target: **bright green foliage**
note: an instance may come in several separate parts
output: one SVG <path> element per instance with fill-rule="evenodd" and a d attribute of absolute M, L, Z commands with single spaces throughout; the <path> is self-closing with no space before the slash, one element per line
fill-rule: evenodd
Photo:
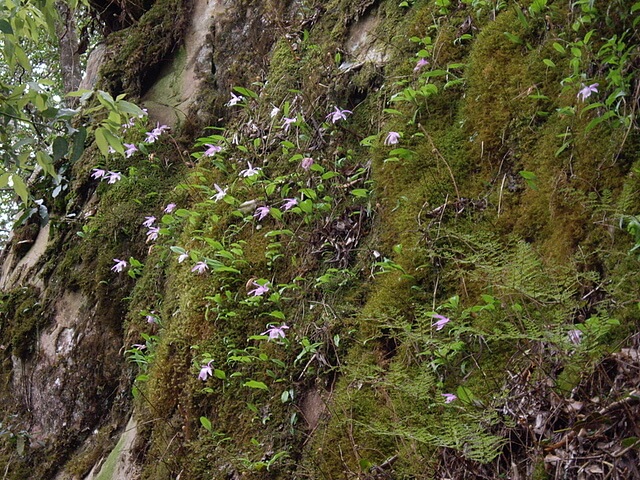
<path fill-rule="evenodd" d="M 32 2 L 15 2 L 7 0 L 0 9 L 0 43 L 4 60 L 0 66 L 0 151 L 3 161 L 0 171 L 0 187 L 3 193 L 3 204 L 8 212 L 14 210 L 15 200 L 7 193 L 13 190 L 22 204 L 22 214 L 15 224 L 19 226 L 39 209 L 46 212 L 52 201 L 69 188 L 68 170 L 82 155 L 88 135 L 93 133 L 100 150 L 106 157 L 109 148 L 124 155 L 121 137 L 121 125 L 143 113 L 137 106 L 124 100 L 122 94 L 114 100 L 109 93 L 98 91 L 95 95 L 98 103 L 88 104 L 93 92 L 75 92 L 69 97 L 80 97 L 81 109 L 67 108 L 71 98 L 63 101 L 61 83 L 57 64 L 56 33 L 57 12 L 54 1 Z M 47 222 L 46 214 L 40 216 L 43 224 Z M 40 208 L 32 208 L 35 199 Z M 7 216 L 2 222 L 9 222 Z"/>
<path fill-rule="evenodd" d="M 53 2 L 26 3 L 7 1 L 0 8 L 0 43 L 4 60 L 0 67 L 0 135 L 1 153 L 4 165 L 0 171 L 0 184 L 3 188 L 12 187 L 26 205 L 29 197 L 25 178 L 36 165 L 53 177 L 57 176 L 54 166 L 54 159 L 46 150 L 47 142 L 53 140 L 61 129 L 55 125 L 66 124 L 68 132 L 71 127 L 69 121 L 73 112 L 60 108 L 52 98 L 57 91 L 55 80 L 39 79 L 29 56 L 40 47 L 45 51 L 49 39 L 54 37 L 56 12 Z M 61 142 L 68 141 L 63 137 L 59 137 L 57 148 L 52 150 L 55 157 L 64 150 Z"/>
<path fill-rule="evenodd" d="M 621 285 L 605 299 L 590 300 L 616 268 L 597 247 L 601 233 L 594 220 L 603 214 L 612 229 L 624 210 L 615 205 L 625 174 L 598 179 L 604 157 L 626 174 L 630 167 L 617 157 L 625 147 L 616 143 L 630 123 L 613 121 L 600 106 L 585 106 L 576 98 L 583 75 L 576 49 L 568 61 L 548 58 L 559 38 L 540 38 L 547 14 L 553 23 L 568 15 L 538 0 L 525 9 L 502 2 L 468 2 L 482 28 L 463 38 L 451 34 L 458 19 L 447 1 L 419 7 L 403 1 L 415 17 L 388 23 L 416 34 L 402 47 L 410 61 L 388 70 L 384 88 L 352 107 L 347 96 L 334 100 L 343 87 L 336 72 L 344 58 L 331 50 L 342 23 L 319 24 L 316 31 L 302 32 L 294 50 L 282 38 L 274 47 L 269 82 L 235 86 L 227 125 L 197 140 L 193 156 L 200 163 L 178 189 L 192 204 L 163 218 L 166 251 L 187 256 L 186 264 L 172 264 L 165 302 L 144 307 L 176 312 L 159 337 L 159 348 L 146 389 L 157 401 L 148 410 L 178 408 L 169 390 L 201 402 L 191 415 L 203 428 L 193 452 L 213 444 L 221 458 L 213 464 L 270 471 L 272 459 L 279 467 L 272 478 L 290 478 L 297 473 L 337 478 L 346 471 L 361 475 L 397 454 L 396 471 L 407 478 L 434 476 L 441 448 L 473 465 L 499 462 L 517 422 L 496 414 L 509 403 L 505 368 L 514 375 L 529 364 L 543 365 L 549 352 L 567 373 L 550 378 L 559 395 L 567 395 L 577 380 L 569 372 L 589 369 L 630 326 L 629 312 L 617 307 L 615 299 L 634 295 Z M 291 399 L 313 397 L 314 388 L 300 382 L 326 382 L 326 417 L 309 440 L 296 427 L 299 416 L 287 408 Z M 340 256 L 340 234 L 353 221 L 373 234 L 359 248 Z M 292 325 L 285 340 L 270 343 L 259 332 L 272 320 Z M 337 105 L 354 111 L 338 129 L 325 116 Z M 147 475 L 169 475 L 184 466 L 176 457 L 170 467 L 147 466 Z M 322 71 L 336 85 L 331 97 L 318 88 Z M 198 370 L 212 360 L 220 372 L 197 381 Z M 300 467 L 286 461 L 286 448 L 306 458 Z M 384 145 L 388 131 L 401 132 L 399 144 Z M 256 285 L 271 287 L 263 297 L 248 293 Z M 435 328 L 434 314 L 450 319 L 442 330 Z M 191 270 L 198 261 L 209 267 L 200 277 Z M 154 436 L 154 455 L 163 452 L 162 440 Z M 218 409 L 244 413 L 232 421 Z M 210 156 L 201 153 L 214 144 L 222 150 Z M 215 443 L 217 435 L 230 439 L 223 448 Z M 298 203 L 285 211 L 284 201 L 295 197 Z M 313 163 L 305 170 L 300 162 L 313 155 Z M 253 124 L 262 135 L 252 135 L 245 127 Z M 335 37 L 324 43 L 321 35 L 330 30 Z M 313 66 L 307 79 L 298 68 Z M 447 404 L 444 395 L 456 394 L 458 399 Z M 637 279 L 637 267 L 623 274 Z M 565 68 L 561 74 L 548 73 L 548 68 Z M 212 473 L 215 466 L 208 464 L 200 472 Z M 272 458 L 259 447 L 271 445 Z"/>
<path fill-rule="evenodd" d="M 613 2 L 617 23 L 587 2 L 574 2 L 574 9 L 552 2 L 461 1 L 383 2 L 333 0 L 326 16 L 308 24 L 310 29 L 279 36 L 261 81 L 227 85 L 223 102 L 214 94 L 220 125 L 195 134 L 190 160 L 177 147 L 177 137 L 145 148 L 132 161 L 104 154 L 123 147 L 107 131 L 138 111 L 116 94 L 97 93 L 95 148 L 75 169 L 81 186 L 96 165 L 128 172 L 117 185 L 100 184 L 98 215 L 77 226 L 69 262 L 57 268 L 90 294 L 95 283 L 100 298 L 128 294 L 127 357 L 139 369 L 134 388 L 145 450 L 143 478 L 209 478 L 222 475 L 273 479 L 367 477 L 386 464 L 396 478 L 436 478 L 451 458 L 465 471 L 497 471 L 514 461 L 510 453 L 527 450 L 526 470 L 568 424 L 555 424 L 532 437 L 529 432 L 546 405 L 515 412 L 512 401 L 542 391 L 555 401 L 569 401 L 600 359 L 637 330 L 637 259 L 628 253 L 638 243 L 637 152 L 632 65 L 638 53 L 629 48 L 634 18 L 622 2 Z M 370 7 L 380 20 L 374 37 L 394 50 L 384 65 L 352 67 L 346 51 L 337 49 Z M 152 38 L 137 38 L 151 27 L 147 20 L 122 43 L 138 55 Z M 142 62 L 124 76 L 127 89 L 140 90 Z M 158 239 L 146 241 L 138 225 L 153 214 Z M 113 82 L 133 60 L 120 58 L 107 73 Z M 111 270 L 114 258 L 127 259 L 129 276 Z M 74 274 L 73 261 L 83 260 L 82 274 Z M 168 12 L 155 11 L 146 18 L 160 18 Z M 598 82 L 601 90 L 579 91 Z"/>

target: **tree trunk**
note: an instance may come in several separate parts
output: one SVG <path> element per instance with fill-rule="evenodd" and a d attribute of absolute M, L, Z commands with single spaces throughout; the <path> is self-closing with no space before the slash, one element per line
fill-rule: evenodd
<path fill-rule="evenodd" d="M 60 17 L 60 21 L 56 27 L 56 31 L 59 42 L 58 47 L 60 58 L 60 65 L 64 91 L 66 93 L 77 90 L 81 80 L 82 74 L 80 58 L 81 52 L 79 48 L 79 43 L 76 24 L 74 16 L 75 13 L 66 2 L 60 1 L 55 3 Z"/>

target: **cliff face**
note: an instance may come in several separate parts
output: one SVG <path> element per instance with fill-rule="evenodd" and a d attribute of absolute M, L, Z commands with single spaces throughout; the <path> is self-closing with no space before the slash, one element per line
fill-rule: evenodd
<path fill-rule="evenodd" d="M 587 473 L 594 478 L 631 478 L 637 474 L 638 400 L 638 260 L 632 250 L 640 232 L 634 217 L 640 210 L 637 111 L 638 103 L 636 9 L 634 2 L 561 2 L 407 1 L 253 2 L 158 0 L 137 22 L 106 37 L 97 87 L 138 100 L 150 113 L 122 134 L 137 151 L 104 159 L 93 144 L 73 166 L 70 194 L 50 204 L 51 220 L 41 228 L 23 227 L 3 254 L 0 303 L 2 435 L 0 458 L 7 478 L 499 478 L 554 478 L 555 472 Z M 95 167 L 123 174 L 117 183 L 91 178 Z"/>

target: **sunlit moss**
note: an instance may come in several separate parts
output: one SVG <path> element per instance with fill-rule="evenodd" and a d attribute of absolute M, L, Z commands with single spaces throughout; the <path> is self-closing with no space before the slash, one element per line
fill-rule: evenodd
<path fill-rule="evenodd" d="M 525 25 L 513 7 L 481 18 L 461 7 L 443 15 L 432 1 L 402 9 L 393 1 L 329 2 L 316 22 L 277 40 L 264 64 L 262 97 L 248 109 L 224 112 L 228 137 L 273 142 L 247 153 L 260 158 L 269 174 L 287 176 L 296 167 L 268 132 L 279 131 L 269 111 L 295 99 L 295 110 L 315 129 L 334 105 L 354 110 L 346 123 L 324 129 L 304 145 L 319 165 L 339 171 L 330 209 L 309 219 L 256 221 L 249 211 L 238 217 L 230 204 L 207 202 L 206 189 L 226 178 L 206 158 L 192 164 L 190 174 L 141 159 L 136 176 L 111 187 L 86 180 L 97 159 L 88 155 L 75 167 L 73 203 L 95 195 L 97 212 L 84 221 L 87 236 L 75 238 L 76 225 L 65 227 L 65 259 L 46 268 L 47 277 L 95 297 L 100 319 L 123 331 L 127 348 L 147 332 L 158 336 L 156 355 L 137 399 L 141 429 L 138 448 L 143 453 L 143 478 L 209 478 L 220 474 L 267 478 L 250 466 L 283 449 L 291 455 L 269 471 L 269 478 L 332 478 L 370 474 L 370 467 L 398 455 L 395 472 L 408 478 L 430 478 L 436 472 L 439 451 L 468 426 L 494 422 L 493 412 L 477 406 L 499 404 L 506 380 L 504 372 L 522 372 L 546 344 L 562 344 L 563 331 L 602 311 L 624 323 L 605 338 L 615 344 L 634 330 L 637 319 L 637 261 L 626 253 L 633 245 L 619 226 L 621 215 L 638 213 L 637 134 L 606 122 L 585 134 L 594 111 L 569 115 L 556 109 L 576 104 L 575 92 L 561 92 L 560 75 L 541 61 L 553 55 L 553 40 L 568 13 L 556 7 Z M 142 60 L 150 23 L 142 22 L 132 37 L 120 34 L 121 55 L 103 71 L 110 89 L 141 94 L 157 60 L 168 53 L 165 41 Z M 301 288 L 277 305 L 290 327 L 289 347 L 247 339 L 265 330 L 273 306 L 247 307 L 247 283 L 257 277 L 284 284 L 298 277 Z M 371 12 L 380 17 L 376 38 L 387 45 L 390 58 L 384 65 L 365 64 L 352 71 L 341 69 L 343 43 L 358 20 Z M 180 264 L 168 246 L 198 249 L 203 256 L 217 253 L 198 237 L 242 243 L 244 256 L 240 274 L 192 273 L 190 261 Z M 433 79 L 439 93 L 414 103 L 388 102 L 401 88 L 419 88 L 424 80 L 413 69 L 420 46 L 409 38 L 433 36 L 433 67 L 445 69 L 453 62 L 461 83 L 444 88 L 450 77 Z M 176 223 L 176 235 L 149 246 L 139 223 L 171 196 L 198 215 L 194 222 Z M 456 339 L 432 330 L 430 313 L 457 295 L 461 305 L 440 310 L 458 328 L 469 328 L 464 351 L 442 365 L 434 363 L 434 348 Z M 360 212 L 362 236 L 341 269 L 329 253 L 334 218 Z M 557 353 L 566 368 L 556 379 L 559 393 L 571 388 L 608 347 L 603 343 L 583 356 Z M 227 361 L 231 351 L 248 347 L 285 362 L 285 368 L 255 362 L 241 367 Z M 143 258 L 146 264 L 137 282 L 110 274 L 113 258 Z M 307 429 L 301 417 L 302 398 L 318 391 L 324 406 L 317 425 Z M 455 416 L 442 404 L 441 391 L 455 392 L 462 384 L 477 396 L 478 405 L 455 405 Z M 233 381 L 196 379 L 205 353 L 229 376 L 235 372 L 245 375 Z M 272 241 L 265 233 L 285 225 L 295 234 L 280 236 L 282 256 L 271 264 L 264 255 Z M 352 198 L 348 177 L 358 168 L 371 169 L 362 186 L 372 191 L 363 198 Z M 397 160 L 383 142 L 389 130 L 403 133 L 400 147 L 412 151 Z M 239 198 L 261 201 L 263 184 L 236 184 Z M 466 308 L 485 305 L 484 294 L 497 297 L 495 311 L 462 315 Z M 318 352 L 296 362 L 304 337 L 322 344 Z M 245 51 L 228 74 L 230 79 L 247 79 Z M 181 26 L 183 11 L 159 6 L 148 22 L 176 14 Z M 162 153 L 167 165 L 184 163 L 181 153 L 167 147 Z M 255 391 L 241 385 L 249 377 L 268 383 L 269 391 Z M 162 324 L 149 326 L 141 312 L 155 310 Z M 295 404 L 281 401 L 280 394 L 287 388 L 295 389 Z M 203 429 L 199 417 L 208 417 L 220 439 Z M 228 291 L 224 313 L 212 297 Z M 172 188 L 186 179 L 204 190 Z M 220 109 L 220 92 L 212 88 L 210 103 Z M 318 280 L 332 268 L 338 272 L 329 282 Z M 113 168 L 132 166 L 124 159 L 113 159 Z M 383 259 L 393 262 L 392 270 L 381 273 Z M 247 124 L 257 125 L 257 134 L 246 134 Z M 136 68 L 121 77 L 130 60 Z M 359 142 L 370 135 L 371 147 Z"/>

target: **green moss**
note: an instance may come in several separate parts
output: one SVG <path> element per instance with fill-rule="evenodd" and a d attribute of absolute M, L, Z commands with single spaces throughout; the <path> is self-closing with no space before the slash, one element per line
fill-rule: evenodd
<path fill-rule="evenodd" d="M 95 297 L 102 317 L 120 330 L 126 313 L 125 344 L 139 343 L 142 332 L 158 335 L 158 345 L 139 399 L 144 478 L 209 478 L 222 474 L 247 478 L 341 478 L 344 474 L 371 475 L 369 468 L 398 454 L 393 474 L 400 478 L 430 478 L 436 475 L 442 446 L 462 461 L 486 461 L 496 451 L 491 426 L 502 425 L 494 412 L 500 405 L 506 370 L 515 375 L 537 360 L 532 376 L 546 375 L 546 347 L 558 358 L 551 373 L 560 394 L 577 383 L 583 370 L 605 351 L 602 343 L 584 357 L 567 351 L 566 330 L 600 311 L 622 320 L 623 328 L 610 332 L 605 339 L 614 341 L 635 330 L 638 263 L 626 254 L 631 242 L 617 227 L 620 215 L 638 213 L 637 136 L 607 123 L 583 135 L 594 111 L 567 117 L 556 110 L 575 101 L 574 94 L 560 92 L 560 73 L 548 69 L 541 60 L 552 56 L 554 36 L 540 16 L 524 26 L 512 8 L 499 12 L 495 19 L 473 17 L 472 40 L 456 41 L 470 12 L 461 8 L 442 16 L 433 2 L 419 2 L 411 9 L 399 9 L 396 1 L 379 2 L 334 0 L 323 6 L 326 12 L 308 25 L 308 35 L 297 31 L 278 37 L 259 77 L 268 79 L 257 104 L 218 116 L 227 120 L 225 135 L 246 141 L 246 159 L 259 160 L 271 178 L 291 173 L 293 153 L 311 154 L 317 163 L 340 174 L 322 193 L 332 196 L 329 207 L 307 216 L 257 222 L 232 215 L 233 206 L 208 201 L 204 192 L 215 183 L 237 182 L 202 158 L 189 174 L 136 162 L 138 173 L 119 185 L 97 187 L 86 179 L 97 158 L 88 154 L 75 168 L 77 202 L 97 192 L 99 211 L 85 223 L 88 234 L 80 240 L 72 227 L 59 230 L 59 247 L 66 257 L 46 275 Z M 103 71 L 110 88 L 139 94 L 178 34 L 185 4 L 163 2 L 138 24 L 113 39 L 122 51 Z M 407 35 L 434 36 L 433 68 L 464 62 L 464 84 L 446 88 L 444 78 L 433 78 L 439 94 L 416 102 L 389 104 L 388 99 L 403 87 L 419 88 L 424 81 L 412 70 L 417 49 Z M 335 60 L 352 26 L 369 11 L 380 17 L 377 40 L 393 46 L 390 62 L 383 66 L 368 64 L 353 72 L 340 71 Z M 237 275 L 195 274 L 166 248 L 176 245 L 214 259 L 218 251 L 206 240 L 241 243 L 245 253 Z M 139 225 L 145 216 L 158 211 L 171 188 L 182 181 L 191 185 L 175 195 L 198 216 L 175 225 L 150 251 Z M 257 276 L 283 285 L 300 276 L 299 289 L 274 305 L 246 306 L 246 283 Z M 287 101 L 313 128 L 298 131 L 299 148 L 282 149 L 283 136 L 269 113 Z M 309 392 L 317 390 L 326 401 L 326 408 L 314 430 L 290 423 Z M 360 229 L 354 251 L 335 261 L 336 221 L 358 216 Z M 247 340 L 262 331 L 277 307 L 291 327 L 288 345 Z M 400 161 L 386 161 L 392 148 L 374 140 L 372 148 L 359 145 L 361 138 L 377 134 L 381 140 L 389 130 L 403 132 L 402 147 L 414 152 Z M 146 260 L 138 282 L 110 274 L 113 257 Z M 224 81 L 248 81 L 256 66 L 247 51 L 235 58 Z M 333 104 L 354 110 L 348 121 L 328 129 L 315 130 Z M 264 254 L 273 240 L 263 234 L 272 229 L 290 228 L 295 234 L 280 236 L 282 257 L 270 263 Z M 228 379 L 196 379 L 204 354 L 211 355 Z M 239 201 L 264 198 L 264 184 L 239 181 L 234 188 Z M 479 401 L 445 406 L 440 395 L 462 386 L 468 388 Z M 372 172 L 357 187 L 372 188 L 372 195 L 361 199 L 349 194 L 351 177 L 360 167 Z M 459 305 L 440 308 L 452 322 L 444 331 L 434 331 L 430 313 L 458 295 Z M 247 349 L 285 363 L 232 362 L 228 356 Z M 374 250 L 405 270 L 375 275 Z M 292 456 L 267 472 L 251 469 L 280 450 Z M 278 183 L 274 197 L 287 188 L 314 185 L 303 176 Z M 320 344 L 317 352 L 297 361 L 303 337 Z M 219 442 L 199 424 L 203 415 L 230 441 Z M 249 378 L 264 382 L 270 391 L 255 391 L 241 385 Z M 149 326 L 140 312 L 154 310 L 162 319 L 159 325 Z M 281 392 L 294 388 L 296 407 L 280 400 Z M 555 6 L 549 17 L 557 26 L 568 13 Z M 179 17 L 168 33 L 159 27 L 168 14 Z M 179 161 L 180 152 L 160 150 L 167 164 Z M 340 262 L 332 284 L 317 281 Z M 519 174 L 532 171 L 537 178 L 533 187 Z M 274 14 L 283 5 L 269 2 L 264 11 Z M 570 147 L 559 151 L 567 132 L 572 132 Z M 522 37 L 523 44 L 512 43 L 504 32 Z M 486 295 L 496 296 L 493 308 L 487 307 Z M 110 160 L 124 171 L 127 160 Z M 167 36 L 156 46 L 157 29 Z M 223 94 L 213 90 L 211 105 Z M 396 106 L 401 115 L 383 111 Z M 538 91 L 548 98 L 530 98 Z M 230 294 L 218 303 L 216 294 Z"/>
<path fill-rule="evenodd" d="M 44 303 L 40 299 L 39 290 L 34 287 L 23 287 L 3 294 L 0 298 L 0 333 L 3 339 L 3 344 L 11 346 L 11 353 L 17 357 L 23 359 L 34 353 L 40 331 L 46 326 L 49 321 Z"/>
<path fill-rule="evenodd" d="M 101 67 L 102 88 L 115 94 L 126 93 L 135 98 L 140 96 L 148 87 L 149 79 L 153 79 L 159 68 L 161 62 L 181 43 L 186 29 L 191 3 L 187 0 L 159 0 L 140 19 L 136 24 L 109 36 L 109 42 L 110 60 Z"/>
<path fill-rule="evenodd" d="M 96 479 L 97 480 L 111 480 L 113 477 L 119 456 L 122 454 L 122 450 L 125 439 L 125 437 L 121 436 L 118 442 L 105 461 Z"/>

